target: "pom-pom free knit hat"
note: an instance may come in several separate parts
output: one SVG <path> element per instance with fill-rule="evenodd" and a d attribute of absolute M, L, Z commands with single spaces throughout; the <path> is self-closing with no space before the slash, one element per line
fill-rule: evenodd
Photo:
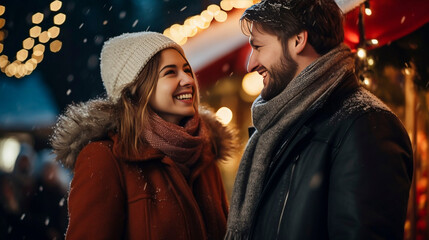
<path fill-rule="evenodd" d="M 157 53 L 167 48 L 173 48 L 179 51 L 184 56 L 185 56 L 182 48 L 172 40 L 160 33 L 154 32 L 137 32 L 135 33 L 125 33 L 119 36 L 110 39 L 104 43 L 101 53 L 100 63 L 101 77 L 108 96 L 113 102 L 117 102 L 120 97 L 121 92 L 126 85 L 134 81 L 138 75 L 151 58 Z"/>

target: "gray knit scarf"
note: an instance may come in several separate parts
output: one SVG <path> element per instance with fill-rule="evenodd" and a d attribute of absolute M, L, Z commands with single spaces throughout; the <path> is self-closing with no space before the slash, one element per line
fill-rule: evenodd
<path fill-rule="evenodd" d="M 265 101 L 259 96 L 254 102 L 252 106 L 252 111 L 253 123 L 256 130 L 249 140 L 243 155 L 241 161 L 234 185 L 225 239 L 247 239 L 264 182 L 266 171 L 271 160 L 276 146 L 281 139 L 291 128 L 303 114 L 319 108 L 325 101 L 335 88 L 344 78 L 348 74 L 354 71 L 354 62 L 351 51 L 346 45 L 342 44 L 319 58 L 302 71 L 298 76 L 294 78 L 280 94 L 269 101 Z"/>

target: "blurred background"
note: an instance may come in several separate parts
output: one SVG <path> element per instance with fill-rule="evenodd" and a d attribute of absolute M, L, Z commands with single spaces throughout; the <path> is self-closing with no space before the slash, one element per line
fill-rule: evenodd
<path fill-rule="evenodd" d="M 262 81 L 258 74 L 246 72 L 245 68 L 250 49 L 247 38 L 241 34 L 239 19 L 244 9 L 260 0 L 130 0 L 84 1 L 62 0 L 5 0 L 0 2 L 0 211 L 0 239 L 63 239 L 67 223 L 67 193 L 72 173 L 55 162 L 49 144 L 49 138 L 56 120 L 68 104 L 106 96 L 100 77 L 99 56 L 103 42 L 112 37 L 125 32 L 154 31 L 163 33 L 182 45 L 200 83 L 202 103 L 213 109 L 224 124 L 229 124 L 239 130 L 241 149 L 245 146 L 247 139 L 247 128 L 251 126 L 250 107 L 262 88 Z M 345 41 L 356 54 L 357 73 L 362 85 L 387 103 L 403 122 L 407 129 L 414 147 L 416 172 L 410 196 L 410 201 L 404 239 L 429 239 L 427 224 L 429 220 L 427 197 L 429 193 L 428 183 L 429 81 L 428 47 L 429 41 L 429 2 L 425 0 L 400 1 L 396 0 L 337 0 L 345 15 Z M 237 152 L 236 156 L 221 164 L 224 183 L 229 197 L 242 152 Z"/>

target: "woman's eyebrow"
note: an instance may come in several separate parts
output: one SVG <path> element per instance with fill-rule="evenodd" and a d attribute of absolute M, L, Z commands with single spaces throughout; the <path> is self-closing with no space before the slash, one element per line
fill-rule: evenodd
<path fill-rule="evenodd" d="M 164 69 L 169 68 L 177 68 L 177 66 L 173 64 L 169 65 L 167 65 L 162 68 L 159 72 L 160 74 Z"/>

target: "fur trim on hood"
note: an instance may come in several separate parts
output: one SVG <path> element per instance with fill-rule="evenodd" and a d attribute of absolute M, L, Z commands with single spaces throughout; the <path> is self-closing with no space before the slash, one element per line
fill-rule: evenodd
<path fill-rule="evenodd" d="M 83 148 L 90 142 L 108 138 L 108 133 L 116 130 L 116 122 L 113 105 L 109 100 L 103 99 L 96 99 L 82 103 L 69 105 L 65 113 L 59 117 L 50 140 L 50 142 L 57 160 L 67 167 L 73 169 L 78 155 Z M 215 154 L 218 160 L 225 160 L 235 155 L 238 151 L 239 147 L 238 142 L 237 131 L 233 128 L 229 126 L 225 126 L 217 120 L 213 112 L 204 107 L 200 107 L 199 112 L 202 119 L 206 124 L 209 130 L 212 141 Z"/>

